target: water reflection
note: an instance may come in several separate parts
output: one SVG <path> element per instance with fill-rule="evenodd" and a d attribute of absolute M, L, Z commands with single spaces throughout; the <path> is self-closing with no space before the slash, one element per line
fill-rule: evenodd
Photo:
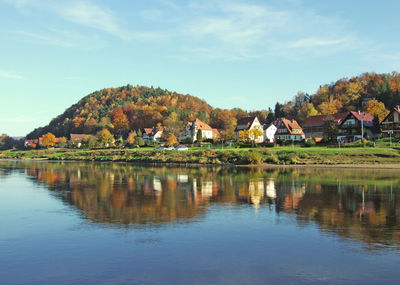
<path fill-rule="evenodd" d="M 370 249 L 377 249 L 384 247 L 400 248 L 400 179 L 395 171 L 385 170 L 313 169 L 273 169 L 269 170 L 226 168 L 184 168 L 146 167 L 127 164 L 103 164 L 52 162 L 30 162 L 0 161 L 0 180 L 15 171 L 23 171 L 34 182 L 43 185 L 50 190 L 52 194 L 80 210 L 85 218 L 93 222 L 108 223 L 123 226 L 157 226 L 169 223 L 185 223 L 201 220 L 213 204 L 223 206 L 232 206 L 251 205 L 257 212 L 262 206 L 278 214 L 286 214 L 294 217 L 299 226 L 314 223 L 324 233 L 337 235 L 343 238 L 361 241 Z"/>

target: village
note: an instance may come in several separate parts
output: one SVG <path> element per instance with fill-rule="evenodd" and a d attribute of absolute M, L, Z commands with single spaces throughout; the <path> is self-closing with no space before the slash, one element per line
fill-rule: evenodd
<path fill-rule="evenodd" d="M 101 130 L 96 136 L 89 134 L 79 134 L 71 133 L 69 137 L 55 137 L 52 133 L 48 133 L 36 139 L 24 140 L 24 147 L 31 149 L 43 147 L 97 148 L 102 147 L 136 147 L 151 146 L 158 150 L 187 150 L 189 146 L 205 144 L 209 146 L 214 145 L 252 147 L 261 145 L 263 146 L 302 145 L 311 146 L 318 144 L 348 144 L 360 141 L 374 141 L 380 138 L 389 138 L 391 143 L 392 138 L 400 138 L 400 107 L 396 105 L 381 122 L 369 113 L 358 111 L 354 111 L 329 115 L 323 115 L 309 116 L 302 126 L 293 118 L 279 118 L 268 124 L 261 124 L 257 116 L 244 117 L 237 121 L 233 139 L 224 141 L 224 137 L 220 135 L 222 130 L 217 129 L 197 118 L 193 121 L 187 122 L 184 128 L 176 135 L 160 124 L 137 130 L 125 135 L 114 136 L 106 129 Z"/>

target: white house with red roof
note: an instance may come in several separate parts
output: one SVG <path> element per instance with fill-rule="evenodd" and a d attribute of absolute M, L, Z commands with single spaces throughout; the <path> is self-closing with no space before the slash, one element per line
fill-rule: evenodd
<path fill-rule="evenodd" d="M 237 141 L 239 138 L 239 132 L 242 131 L 249 131 L 256 128 L 260 129 L 262 133 L 263 131 L 263 127 L 256 116 L 250 116 L 252 117 L 248 117 L 242 118 L 237 121 L 237 125 L 235 131 L 235 137 Z M 260 136 L 259 136 L 253 140 L 257 143 L 262 143 L 264 140 L 264 135 Z"/>
<path fill-rule="evenodd" d="M 163 128 L 151 127 L 153 128 L 144 128 L 142 133 L 143 135 L 143 140 L 146 141 L 156 141 L 160 140 L 161 137 L 163 133 Z"/>
<path fill-rule="evenodd" d="M 400 106 L 395 106 L 390 112 L 382 121 L 381 124 L 381 131 L 382 137 L 391 137 L 389 136 L 396 137 L 400 137 Z"/>
<path fill-rule="evenodd" d="M 218 130 L 214 131 L 213 130 L 209 125 L 202 121 L 197 118 L 193 121 L 187 123 L 185 127 L 185 133 L 186 137 L 190 137 L 191 138 L 193 142 L 197 141 L 197 136 L 199 131 L 201 131 L 203 140 L 212 139 L 214 138 L 214 134 L 219 131 Z"/>
<path fill-rule="evenodd" d="M 302 128 L 300 126 L 296 120 L 290 120 L 285 118 L 281 118 L 277 121 L 276 125 L 277 129 L 275 136 L 275 140 L 284 141 L 302 141 L 305 139 L 305 135 Z"/>

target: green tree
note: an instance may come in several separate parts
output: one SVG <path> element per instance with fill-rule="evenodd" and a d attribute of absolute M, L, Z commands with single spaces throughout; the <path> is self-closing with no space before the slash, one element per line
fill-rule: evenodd
<path fill-rule="evenodd" d="M 202 142 L 203 140 L 203 135 L 201 130 L 198 130 L 197 133 L 197 140 L 198 142 Z"/>

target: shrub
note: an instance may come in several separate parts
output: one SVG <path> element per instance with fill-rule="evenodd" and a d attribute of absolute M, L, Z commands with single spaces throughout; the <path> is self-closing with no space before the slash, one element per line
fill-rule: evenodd
<path fill-rule="evenodd" d="M 247 151 L 246 156 L 247 162 L 251 164 L 258 164 L 262 163 L 263 159 L 261 152 L 254 150 L 249 150 L 251 151 Z"/>
<path fill-rule="evenodd" d="M 314 139 L 312 138 L 310 138 L 305 141 L 305 145 L 306 147 L 310 147 L 315 146 L 316 143 Z"/>

